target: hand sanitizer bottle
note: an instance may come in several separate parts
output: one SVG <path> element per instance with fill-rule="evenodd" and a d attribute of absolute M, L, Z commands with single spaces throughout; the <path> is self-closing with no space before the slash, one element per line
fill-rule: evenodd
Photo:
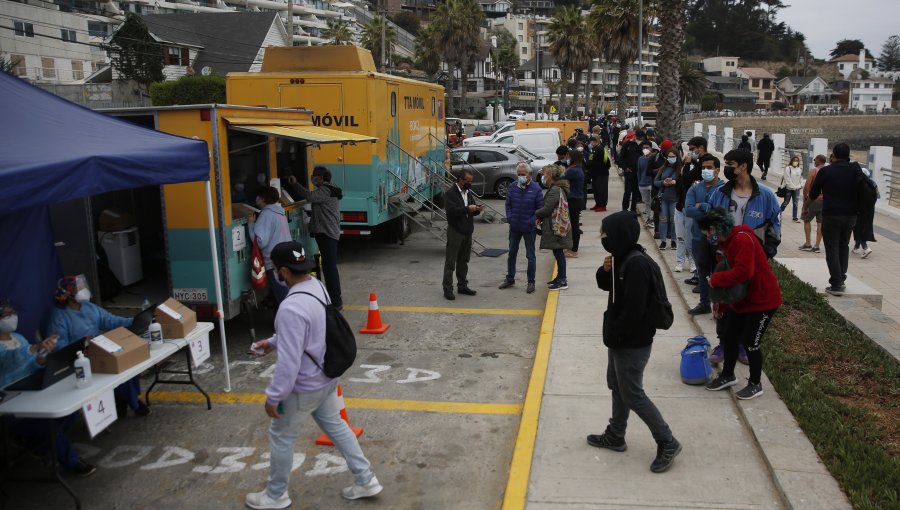
<path fill-rule="evenodd" d="M 76 378 L 76 388 L 80 389 L 88 386 L 91 384 L 92 376 L 91 365 L 90 360 L 83 355 L 82 351 L 78 351 L 76 354 L 76 359 L 74 363 L 74 366 Z"/>
<path fill-rule="evenodd" d="M 164 341 L 162 333 L 161 326 L 154 318 L 149 326 L 148 330 L 150 335 L 150 349 L 156 349 L 163 346 Z"/>

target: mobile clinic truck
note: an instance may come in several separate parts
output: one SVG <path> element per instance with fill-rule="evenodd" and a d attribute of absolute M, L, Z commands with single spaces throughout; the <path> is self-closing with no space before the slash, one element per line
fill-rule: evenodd
<path fill-rule="evenodd" d="M 52 213 L 55 231 L 61 242 L 58 250 L 63 268 L 91 267 L 87 275 L 104 306 L 115 308 L 138 308 L 142 301 L 161 302 L 169 295 L 197 309 L 199 314 L 209 316 L 215 301 L 210 261 L 204 183 L 184 183 L 112 192 L 65 204 Z M 272 185 L 278 187 L 293 175 L 301 186 L 309 186 L 308 179 L 321 147 L 354 144 L 361 154 L 374 152 L 374 137 L 313 126 L 311 112 L 302 110 L 221 105 L 181 106 L 104 110 L 106 114 L 150 128 L 185 137 L 206 140 L 210 149 L 210 181 L 213 186 L 213 213 L 221 257 L 224 310 L 227 319 L 241 313 L 241 301 L 249 287 L 251 240 L 247 238 L 247 225 L 259 187 Z M 117 251 L 132 250 L 137 276 L 114 297 L 93 262 L 100 251 L 95 243 L 100 243 L 112 263 L 119 258 Z M 302 202 L 295 202 L 285 190 L 282 199 L 293 239 L 310 243 Z M 98 225 L 117 225 L 104 232 L 92 225 L 95 218 Z M 119 223 L 105 219 L 111 209 Z M 123 238 L 122 249 L 108 240 Z"/>
<path fill-rule="evenodd" d="M 315 162 L 326 166 L 332 171 L 332 180 L 345 191 L 341 204 L 341 226 L 343 235 L 371 235 L 379 230 L 405 237 L 409 231 L 409 223 L 396 207 L 391 207 L 391 199 L 400 195 L 415 196 L 417 200 L 430 199 L 444 190 L 433 174 L 444 171 L 445 152 L 444 89 L 440 86 L 377 72 L 370 51 L 354 46 L 266 47 L 260 73 L 228 73 L 226 82 L 228 102 L 234 104 L 307 109 L 313 112 L 313 125 L 378 138 L 374 152 L 369 147 L 340 145 L 323 146 L 315 151 Z"/>

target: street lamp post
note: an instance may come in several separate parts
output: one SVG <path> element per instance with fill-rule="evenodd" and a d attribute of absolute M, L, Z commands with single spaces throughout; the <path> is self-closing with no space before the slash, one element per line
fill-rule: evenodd
<path fill-rule="evenodd" d="M 639 0 L 639 17 L 638 21 L 639 25 L 638 56 L 637 99 L 637 106 L 638 110 L 637 115 L 638 128 L 643 125 L 642 118 L 642 60 L 643 38 L 643 0 Z"/>
<path fill-rule="evenodd" d="M 538 32 L 536 18 L 536 8 L 533 12 L 535 60 L 535 120 L 539 120 L 540 101 L 539 90 L 540 66 L 539 68 L 540 54 L 540 50 Z"/>

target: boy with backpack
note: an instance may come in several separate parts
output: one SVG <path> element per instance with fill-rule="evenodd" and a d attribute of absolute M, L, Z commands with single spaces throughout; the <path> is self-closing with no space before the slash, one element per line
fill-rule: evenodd
<path fill-rule="evenodd" d="M 653 338 L 657 328 L 667 329 L 672 323 L 671 307 L 665 297 L 664 283 L 658 266 L 638 243 L 640 225 L 634 213 L 623 211 L 606 217 L 602 222 L 601 243 L 610 254 L 596 273 L 598 287 L 609 292 L 608 306 L 603 316 L 603 342 L 608 348 L 607 383 L 612 393 L 612 415 L 603 434 L 587 436 L 588 445 L 620 452 L 627 450 L 625 439 L 628 416 L 632 410 L 645 422 L 657 443 L 657 454 L 649 469 L 657 474 L 669 469 L 682 448 L 657 408 L 645 393 L 642 384 L 643 372 L 649 360 Z"/>

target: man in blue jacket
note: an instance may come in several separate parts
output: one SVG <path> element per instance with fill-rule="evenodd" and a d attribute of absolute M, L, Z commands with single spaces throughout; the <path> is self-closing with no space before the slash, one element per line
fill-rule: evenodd
<path fill-rule="evenodd" d="M 709 154 L 704 154 L 699 161 L 701 172 L 701 181 L 696 183 L 689 188 L 685 197 L 684 212 L 689 218 L 693 219 L 691 231 L 692 243 L 691 247 L 698 273 L 698 284 L 700 288 L 700 303 L 688 311 L 692 315 L 711 313 L 708 283 L 706 279 L 710 272 L 711 258 L 711 250 L 705 235 L 701 230 L 696 220 L 705 215 L 710 209 L 709 200 L 711 196 L 723 186 L 724 182 L 719 177 L 720 161 L 715 157 Z"/>
<path fill-rule="evenodd" d="M 543 206 L 543 196 L 540 186 L 531 180 L 531 169 L 527 163 L 519 163 L 516 170 L 517 174 L 517 183 L 509 188 L 505 203 L 506 215 L 509 226 L 509 239 L 508 270 L 505 280 L 498 288 L 505 289 L 515 284 L 516 262 L 520 241 L 524 239 L 526 252 L 527 266 L 527 287 L 526 292 L 530 294 L 535 291 L 536 266 L 535 246 L 536 236 L 536 223 L 535 212 Z"/>
<path fill-rule="evenodd" d="M 709 208 L 723 207 L 732 214 L 735 220 L 735 224 L 743 224 L 755 229 L 766 223 L 771 223 L 779 239 L 781 234 L 780 205 L 778 200 L 770 189 L 760 186 L 751 174 L 753 167 L 753 157 L 751 152 L 743 149 L 736 149 L 728 152 L 724 158 L 724 174 L 728 182 L 711 195 L 709 201 Z"/>

